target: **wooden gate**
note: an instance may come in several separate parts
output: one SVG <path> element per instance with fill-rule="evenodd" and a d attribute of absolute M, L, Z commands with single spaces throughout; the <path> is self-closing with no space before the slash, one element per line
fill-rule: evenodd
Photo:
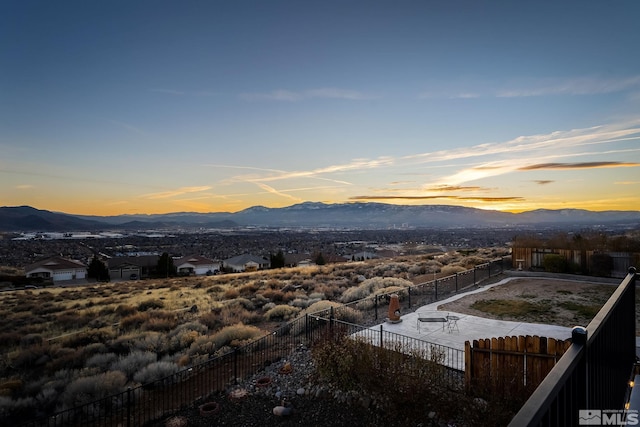
<path fill-rule="evenodd" d="M 513 336 L 507 337 L 474 340 L 472 345 L 469 341 L 465 341 L 465 383 L 467 392 L 477 396 L 498 396 L 511 397 L 523 393 L 530 394 L 540 383 L 564 353 L 571 343 L 571 339 L 561 340 L 536 336 Z"/>

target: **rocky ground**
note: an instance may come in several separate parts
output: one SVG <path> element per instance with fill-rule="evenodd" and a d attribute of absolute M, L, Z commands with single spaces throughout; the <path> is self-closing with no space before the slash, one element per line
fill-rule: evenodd
<path fill-rule="evenodd" d="M 395 425 L 384 420 L 384 415 L 375 411 L 376 403 L 371 398 L 351 392 L 347 393 L 340 391 L 321 381 L 316 375 L 311 353 L 307 348 L 301 347 L 287 359 L 271 365 L 244 382 L 230 388 L 223 394 L 210 397 L 206 402 L 212 410 L 210 414 L 201 414 L 200 409 L 201 404 L 183 411 L 157 423 L 156 427 L 217 426 L 249 427 L 256 426 L 311 426 L 322 427 L 345 426 L 362 426 Z"/>

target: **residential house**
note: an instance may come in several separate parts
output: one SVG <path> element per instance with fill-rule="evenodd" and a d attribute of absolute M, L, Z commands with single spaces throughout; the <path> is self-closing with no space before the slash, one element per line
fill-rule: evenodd
<path fill-rule="evenodd" d="M 249 254 L 245 254 L 227 259 L 222 262 L 222 266 L 225 270 L 235 272 L 254 271 L 260 269 L 268 269 L 270 266 L 270 261 L 264 258 L 256 256 Z"/>
<path fill-rule="evenodd" d="M 79 261 L 64 258 L 60 256 L 53 256 L 38 261 L 25 267 L 26 278 L 38 278 L 49 279 L 55 282 L 82 279 L 86 279 L 87 273 L 87 266 Z"/>
<path fill-rule="evenodd" d="M 178 274 L 183 275 L 201 275 L 217 273 L 220 269 L 220 262 L 217 262 L 199 255 L 190 255 L 174 261 L 174 265 L 176 266 Z"/>
<path fill-rule="evenodd" d="M 142 278 L 146 277 L 157 268 L 159 257 L 158 255 L 143 255 L 139 256 L 127 256 L 110 258 L 107 263 L 110 279 L 115 280 L 120 279 L 129 280 L 137 278 Z"/>

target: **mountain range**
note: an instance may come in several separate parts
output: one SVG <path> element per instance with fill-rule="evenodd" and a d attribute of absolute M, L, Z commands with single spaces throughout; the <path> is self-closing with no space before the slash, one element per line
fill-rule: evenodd
<path fill-rule="evenodd" d="M 109 216 L 86 216 L 40 210 L 29 206 L 9 207 L 0 207 L 0 231 L 59 231 L 130 230 L 185 228 L 224 229 L 243 227 L 274 228 L 341 228 L 364 229 L 415 228 L 476 228 L 497 227 L 574 226 L 579 227 L 604 226 L 640 227 L 640 211 L 592 211 L 577 209 L 547 210 L 541 209 L 518 213 L 513 213 L 447 205 L 398 205 L 378 203 L 354 203 L 332 204 L 306 202 L 282 208 L 253 207 L 234 213 L 223 212 L 207 213 L 182 212 L 163 214 L 144 214 Z"/>

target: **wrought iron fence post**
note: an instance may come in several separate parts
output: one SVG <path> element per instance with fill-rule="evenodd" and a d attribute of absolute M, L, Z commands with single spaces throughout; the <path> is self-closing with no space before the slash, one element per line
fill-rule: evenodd
<path fill-rule="evenodd" d="M 233 350 L 233 366 L 234 384 L 238 384 L 237 378 L 238 380 L 237 373 L 238 365 L 237 367 L 238 361 L 237 350 L 235 347 Z"/>
<path fill-rule="evenodd" d="M 131 398 L 131 391 L 132 393 L 131 387 L 127 387 L 127 418 L 126 425 L 127 427 L 131 427 L 131 407 L 132 403 Z"/>
<path fill-rule="evenodd" d="M 309 314 L 305 314 L 305 338 L 308 343 L 309 341 Z"/>
<path fill-rule="evenodd" d="M 332 306 L 331 305 L 330 310 L 329 325 L 330 333 L 331 337 L 333 337 L 334 321 L 334 307 Z"/>
<path fill-rule="evenodd" d="M 379 337 L 380 344 L 380 348 L 384 348 L 383 343 L 383 326 L 381 323 L 380 328 L 380 339 Z"/>

